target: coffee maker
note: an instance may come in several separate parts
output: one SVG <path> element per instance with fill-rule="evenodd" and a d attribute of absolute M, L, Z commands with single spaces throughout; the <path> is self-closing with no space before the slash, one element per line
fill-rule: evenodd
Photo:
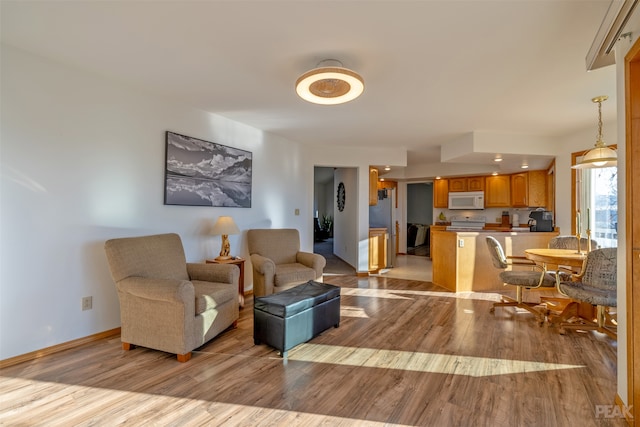
<path fill-rule="evenodd" d="M 551 211 L 539 210 L 530 212 L 528 224 L 531 232 L 549 232 L 553 231 L 553 215 Z"/>

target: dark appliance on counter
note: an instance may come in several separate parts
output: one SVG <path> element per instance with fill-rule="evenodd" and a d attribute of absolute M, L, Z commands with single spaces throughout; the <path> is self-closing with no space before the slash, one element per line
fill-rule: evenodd
<path fill-rule="evenodd" d="M 549 232 L 553 231 L 553 214 L 551 211 L 538 210 L 530 212 L 528 224 L 531 232 Z"/>

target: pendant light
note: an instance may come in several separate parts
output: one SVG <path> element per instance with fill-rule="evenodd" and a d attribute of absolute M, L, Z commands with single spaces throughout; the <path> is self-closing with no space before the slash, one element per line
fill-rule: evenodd
<path fill-rule="evenodd" d="M 598 137 L 594 148 L 585 153 L 580 162 L 571 167 L 575 169 L 600 168 L 617 166 L 617 154 L 615 150 L 606 146 L 602 139 L 602 121 L 601 108 L 602 102 L 606 101 L 609 97 L 605 96 L 600 96 L 592 99 L 593 102 L 598 104 Z"/>
<path fill-rule="evenodd" d="M 312 103 L 326 105 L 333 105 L 345 103 L 354 99 L 361 95 L 364 89 L 364 82 L 361 76 L 354 71 L 343 67 L 340 61 L 328 59 L 320 62 L 317 67 L 301 75 L 296 82 L 296 92 L 303 99 Z"/>

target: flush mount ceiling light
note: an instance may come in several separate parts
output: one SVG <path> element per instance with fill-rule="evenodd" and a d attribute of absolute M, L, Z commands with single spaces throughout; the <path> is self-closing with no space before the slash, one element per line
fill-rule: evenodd
<path fill-rule="evenodd" d="M 602 102 L 606 101 L 609 98 L 606 96 L 600 96 L 592 99 L 593 102 L 598 104 L 598 135 L 595 147 L 587 152 L 582 158 L 580 162 L 572 167 L 572 168 L 576 169 L 597 168 L 617 166 L 617 154 L 615 150 L 606 146 L 602 139 L 602 119 L 601 108 Z"/>
<path fill-rule="evenodd" d="M 364 82 L 361 76 L 357 73 L 349 69 L 343 67 L 341 62 L 336 60 L 323 60 L 313 69 L 305 73 L 299 77 L 296 83 L 296 92 L 300 97 L 308 102 L 325 105 L 334 105 L 348 102 L 358 97 L 364 91 Z"/>

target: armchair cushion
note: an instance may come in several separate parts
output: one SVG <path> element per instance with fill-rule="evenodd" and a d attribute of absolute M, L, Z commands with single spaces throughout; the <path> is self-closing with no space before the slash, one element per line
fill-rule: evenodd
<path fill-rule="evenodd" d="M 276 266 L 275 273 L 275 281 L 274 285 L 277 287 L 286 285 L 295 282 L 301 283 L 314 280 L 316 276 L 316 273 L 314 269 L 307 267 L 299 263 L 293 263 L 289 264 L 281 264 Z"/>
<path fill-rule="evenodd" d="M 237 298 L 237 289 L 224 283 L 220 283 L 197 281 L 192 281 L 195 291 L 195 314 L 201 314 L 208 310 L 216 308 Z"/>

